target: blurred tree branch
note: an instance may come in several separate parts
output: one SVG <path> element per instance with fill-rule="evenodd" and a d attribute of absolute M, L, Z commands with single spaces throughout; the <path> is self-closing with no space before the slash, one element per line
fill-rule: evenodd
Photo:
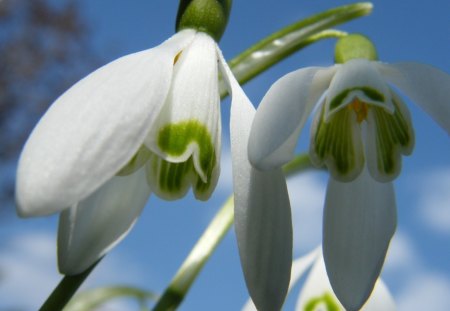
<path fill-rule="evenodd" d="M 11 169 L 18 157 L 19 152 L 31 130 L 42 114 L 58 95 L 93 68 L 97 62 L 94 56 L 89 39 L 90 30 L 81 9 L 78 1 L 73 0 L 57 2 L 46 0 L 2 0 L 0 4 L 0 203 L 12 199 L 14 187 L 14 169 Z"/>

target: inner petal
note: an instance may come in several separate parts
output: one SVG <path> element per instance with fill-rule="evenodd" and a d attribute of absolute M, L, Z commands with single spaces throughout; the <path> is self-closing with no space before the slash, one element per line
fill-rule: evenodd
<path fill-rule="evenodd" d="M 381 107 L 391 112 L 395 109 L 392 107 L 390 90 L 383 78 L 377 70 L 373 62 L 361 59 L 354 59 L 340 66 L 330 85 L 325 106 L 325 116 L 327 120 L 335 113 L 353 103 L 356 98 L 360 101 L 368 104 Z"/>
<path fill-rule="evenodd" d="M 325 117 L 324 104 L 321 110 L 317 114 L 313 124 L 311 132 L 310 155 L 311 161 L 317 166 L 321 166 L 326 165 L 333 177 L 342 182 L 351 181 L 357 177 L 362 170 L 364 163 L 364 157 L 361 136 L 361 130 L 357 120 L 356 114 L 350 109 L 343 109 L 332 115 L 330 119 L 326 121 Z"/>
<path fill-rule="evenodd" d="M 177 55 L 174 62 L 174 73 L 171 88 L 163 108 L 145 140 L 145 145 L 154 155 L 152 163 L 148 165 L 148 178 L 156 193 L 167 199 L 175 199 L 183 196 L 192 185 L 196 198 L 204 200 L 208 199 L 218 180 L 221 136 L 220 111 L 219 106 L 218 71 L 216 45 L 213 39 L 199 32 L 190 46 Z"/>
<path fill-rule="evenodd" d="M 367 148 L 368 167 L 370 173 L 375 180 L 382 182 L 386 182 L 391 181 L 397 177 L 401 169 L 401 155 L 410 155 L 414 146 L 415 138 L 409 111 L 398 95 L 392 92 L 392 102 L 395 108 L 392 114 L 378 107 L 373 107 L 368 115 Z"/>

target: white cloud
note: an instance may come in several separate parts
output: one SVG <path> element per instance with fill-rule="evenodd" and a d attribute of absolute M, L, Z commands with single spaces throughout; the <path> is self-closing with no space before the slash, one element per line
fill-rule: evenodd
<path fill-rule="evenodd" d="M 420 261 L 420 257 L 417 253 L 414 246 L 413 242 L 407 234 L 401 230 L 397 230 L 391 242 L 384 266 L 383 270 L 389 273 L 401 273 L 406 274 L 413 273 L 421 265 Z"/>
<path fill-rule="evenodd" d="M 56 261 L 56 237 L 48 232 L 38 232 L 34 231 L 17 234 L 9 239 L 8 244 L 0 250 L 0 310 L 15 308 L 29 310 L 35 310 L 42 304 L 62 278 L 57 270 Z M 139 266 L 129 260 L 121 253 L 114 252 L 114 256 L 108 256 L 103 260 L 89 277 L 83 288 L 127 282 L 132 284 L 141 279 Z M 115 301 L 109 304 L 110 310 L 121 310 L 123 302 Z M 116 273 L 126 266 L 126 273 Z"/>
<path fill-rule="evenodd" d="M 450 235 L 450 185 L 450 168 L 442 168 L 442 169 L 430 172 L 420 178 L 418 208 L 420 220 L 432 230 L 441 234 Z"/>
<path fill-rule="evenodd" d="M 2 277 L 0 285 L 0 306 L 8 308 L 15 307 L 29 309 L 37 309 L 37 306 L 43 302 L 60 278 L 56 270 L 56 266 L 55 255 L 56 251 L 54 238 L 50 234 L 41 232 L 28 235 L 22 235 L 12 238 L 9 245 L 0 252 L 0 269 L 2 269 Z"/>
<path fill-rule="evenodd" d="M 448 310 L 450 303 L 450 282 L 449 280 L 438 275 L 428 273 L 428 274 L 417 275 L 410 280 L 396 299 L 400 310 L 428 310 L 441 311 Z"/>
<path fill-rule="evenodd" d="M 322 218 L 326 187 L 326 183 L 320 174 L 312 172 L 307 172 L 288 179 L 288 186 L 292 210 L 294 233 L 294 249 L 302 253 L 315 247 L 321 243 L 322 237 Z"/>
<path fill-rule="evenodd" d="M 425 310 L 442 311 L 447 310 L 450 303 L 450 280 L 444 272 L 438 275 L 434 267 L 432 272 L 426 263 L 426 258 L 422 257 L 415 247 L 414 242 L 406 232 L 398 230 L 391 243 L 383 272 L 383 277 L 396 283 L 395 294 L 394 298 L 400 311 L 419 310 Z"/>

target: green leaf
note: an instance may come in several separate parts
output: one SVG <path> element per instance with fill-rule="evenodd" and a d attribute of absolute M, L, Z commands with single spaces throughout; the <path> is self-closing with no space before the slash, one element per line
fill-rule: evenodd
<path fill-rule="evenodd" d="M 91 290 L 85 291 L 75 296 L 67 305 L 64 309 L 64 311 L 85 311 L 94 310 L 96 308 L 112 299 L 123 298 L 133 298 L 142 303 L 148 300 L 156 300 L 157 297 L 158 296 L 151 292 L 145 291 L 141 289 L 133 287 L 119 286 L 113 286 L 109 287 L 96 288 Z"/>
<path fill-rule="evenodd" d="M 242 84 L 248 81 L 275 64 L 297 51 L 305 47 L 322 39 L 329 38 L 339 38 L 347 35 L 347 33 L 329 28 L 356 18 L 370 14 L 373 7 L 372 3 L 365 2 L 337 7 L 301 20 L 278 31 L 267 37 L 234 58 L 228 62 L 237 80 Z M 221 96 L 224 97 L 227 93 L 223 80 L 221 82 Z"/>

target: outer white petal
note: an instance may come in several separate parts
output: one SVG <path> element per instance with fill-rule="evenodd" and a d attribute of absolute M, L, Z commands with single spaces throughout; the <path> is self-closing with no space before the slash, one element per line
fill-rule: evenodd
<path fill-rule="evenodd" d="M 431 66 L 412 62 L 405 63 L 389 64 L 377 63 L 376 65 L 385 78 L 400 89 L 423 109 L 443 128 L 450 134 L 450 75 L 442 71 Z"/>
<path fill-rule="evenodd" d="M 342 304 L 350 311 L 360 309 L 369 296 L 380 273 L 389 244 L 396 227 L 396 210 L 394 190 L 392 183 L 379 183 L 372 179 L 365 169 L 354 182 L 342 183 L 330 178 L 328 186 L 324 212 L 323 243 L 323 252 L 328 275 L 334 291 Z"/>
<path fill-rule="evenodd" d="M 307 119 L 319 98 L 328 86 L 336 70 L 335 66 L 330 68 L 314 67 L 301 69 L 290 73 L 286 75 L 274 83 L 261 101 L 254 119 L 250 135 L 248 151 L 250 162 L 257 168 L 262 170 L 271 169 L 279 167 L 293 158 L 293 151 L 297 143 L 298 137 Z"/>
<path fill-rule="evenodd" d="M 319 248 L 312 251 L 306 255 L 299 258 L 293 261 L 292 265 L 291 274 L 291 278 L 288 291 L 289 293 L 294 286 L 295 286 L 298 281 L 305 273 L 311 266 L 319 255 L 321 255 L 321 249 Z M 250 298 L 246 303 L 242 310 L 243 311 L 256 311 L 256 308 Z"/>
<path fill-rule="evenodd" d="M 381 310 L 386 311 L 393 311 L 397 310 L 395 302 L 391 294 L 383 281 L 380 278 L 376 283 L 372 294 L 366 304 L 363 306 L 362 311 L 377 311 Z"/>
<path fill-rule="evenodd" d="M 142 168 L 131 175 L 120 177 L 114 177 L 93 194 L 73 207 L 62 212 L 60 218 L 58 237 L 58 262 L 60 273 L 71 275 L 83 272 L 124 238 L 133 225 L 147 201 L 150 194 L 150 189 L 146 183 L 145 170 Z"/>
<path fill-rule="evenodd" d="M 264 172 L 254 169 L 249 162 L 247 156 L 247 148 L 250 129 L 255 110 L 235 79 L 222 56 L 218 50 L 223 75 L 229 87 L 229 92 L 232 96 L 232 103 L 230 120 L 233 179 L 235 210 L 235 226 L 241 261 L 248 290 L 253 301 L 260 311 L 273 310 L 279 310 L 284 302 L 289 283 L 292 259 L 292 226 L 290 206 L 285 179 L 280 169 Z"/>
<path fill-rule="evenodd" d="M 326 272 L 324 261 L 322 256 L 320 255 L 317 259 L 306 281 L 301 290 L 296 306 L 296 310 L 301 311 L 306 310 L 307 305 L 316 299 L 322 300 L 322 303 L 317 305 L 313 310 L 323 310 L 318 306 L 324 304 L 324 295 L 327 295 L 330 303 L 340 311 L 346 311 L 340 302 L 339 302 L 332 289 Z M 362 307 L 361 311 L 395 311 L 396 309 L 395 303 L 384 283 L 379 279 L 376 284 L 373 292 L 366 304 Z M 332 308 L 324 308 L 323 309 L 329 310 Z"/>
<path fill-rule="evenodd" d="M 97 70 L 76 84 L 56 100 L 36 126 L 28 140 L 20 157 L 17 175 L 16 194 L 18 213 L 22 216 L 36 216 L 57 212 L 72 205 L 88 196 L 110 178 L 132 157 L 139 147 L 163 104 L 170 86 L 174 58 L 177 53 L 191 41 L 194 35 L 194 31 L 182 31 L 156 48 L 125 56 L 114 61 Z"/>

